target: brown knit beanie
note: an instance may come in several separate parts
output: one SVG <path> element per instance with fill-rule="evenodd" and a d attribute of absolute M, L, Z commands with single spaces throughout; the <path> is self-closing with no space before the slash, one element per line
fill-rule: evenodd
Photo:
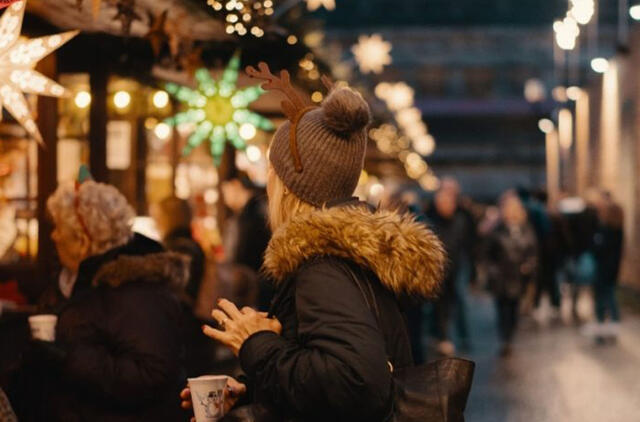
<path fill-rule="evenodd" d="M 291 133 L 292 122 L 288 121 L 279 128 L 274 136 L 270 148 L 269 158 L 277 174 L 286 186 L 300 199 L 318 208 L 331 201 L 352 196 L 363 168 L 367 139 L 365 130 L 370 120 L 370 112 L 369 107 L 360 94 L 348 88 L 336 88 L 331 91 L 320 107 L 302 111 L 302 116 L 295 126 L 295 137 Z M 294 149 L 298 150 L 299 162 L 297 167 Z M 295 146 L 292 146 L 292 136 L 295 140 Z"/>

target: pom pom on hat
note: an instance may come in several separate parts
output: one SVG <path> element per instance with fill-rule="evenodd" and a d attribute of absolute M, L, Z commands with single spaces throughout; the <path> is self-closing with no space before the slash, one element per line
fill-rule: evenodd
<path fill-rule="evenodd" d="M 324 113 L 324 121 L 327 127 L 340 134 L 350 135 L 364 129 L 370 123 L 370 110 L 368 105 L 359 93 L 349 88 L 337 88 L 332 91 L 324 101 L 322 105 Z"/>

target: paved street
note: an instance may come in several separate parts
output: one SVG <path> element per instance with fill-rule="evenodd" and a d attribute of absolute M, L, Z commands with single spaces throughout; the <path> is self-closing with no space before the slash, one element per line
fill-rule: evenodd
<path fill-rule="evenodd" d="M 560 326 L 543 329 L 537 329 L 530 323 L 520 331 L 513 356 L 503 360 L 497 356 L 498 346 L 492 304 L 488 296 L 471 297 L 474 340 L 474 350 L 470 357 L 477 362 L 477 370 L 467 412 L 467 422 L 541 422 L 545 421 L 578 422 L 601 422 L 605 421 L 628 422 L 640 422 L 640 318 L 628 312 L 624 314 L 620 340 L 617 346 L 596 346 L 580 335 L 574 327 Z"/>

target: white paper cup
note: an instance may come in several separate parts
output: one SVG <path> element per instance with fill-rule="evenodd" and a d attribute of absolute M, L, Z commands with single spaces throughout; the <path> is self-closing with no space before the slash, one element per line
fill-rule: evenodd
<path fill-rule="evenodd" d="M 214 422 L 220 420 L 224 415 L 224 395 L 228 380 L 228 376 L 203 376 L 196 378 L 189 378 L 188 383 L 191 391 L 191 395 L 196 422 Z"/>
<path fill-rule="evenodd" d="M 55 315 L 35 315 L 28 318 L 31 330 L 31 334 L 34 339 L 52 342 L 55 341 L 56 326 L 58 317 Z"/>

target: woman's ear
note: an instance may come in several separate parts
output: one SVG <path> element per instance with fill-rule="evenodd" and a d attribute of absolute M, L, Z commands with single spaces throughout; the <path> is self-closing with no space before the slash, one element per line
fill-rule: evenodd
<path fill-rule="evenodd" d="M 90 255 L 91 246 L 91 242 L 87 235 L 83 233 L 79 235 L 79 244 L 80 246 L 79 251 L 81 254 L 81 260 L 85 259 L 86 258 Z"/>

